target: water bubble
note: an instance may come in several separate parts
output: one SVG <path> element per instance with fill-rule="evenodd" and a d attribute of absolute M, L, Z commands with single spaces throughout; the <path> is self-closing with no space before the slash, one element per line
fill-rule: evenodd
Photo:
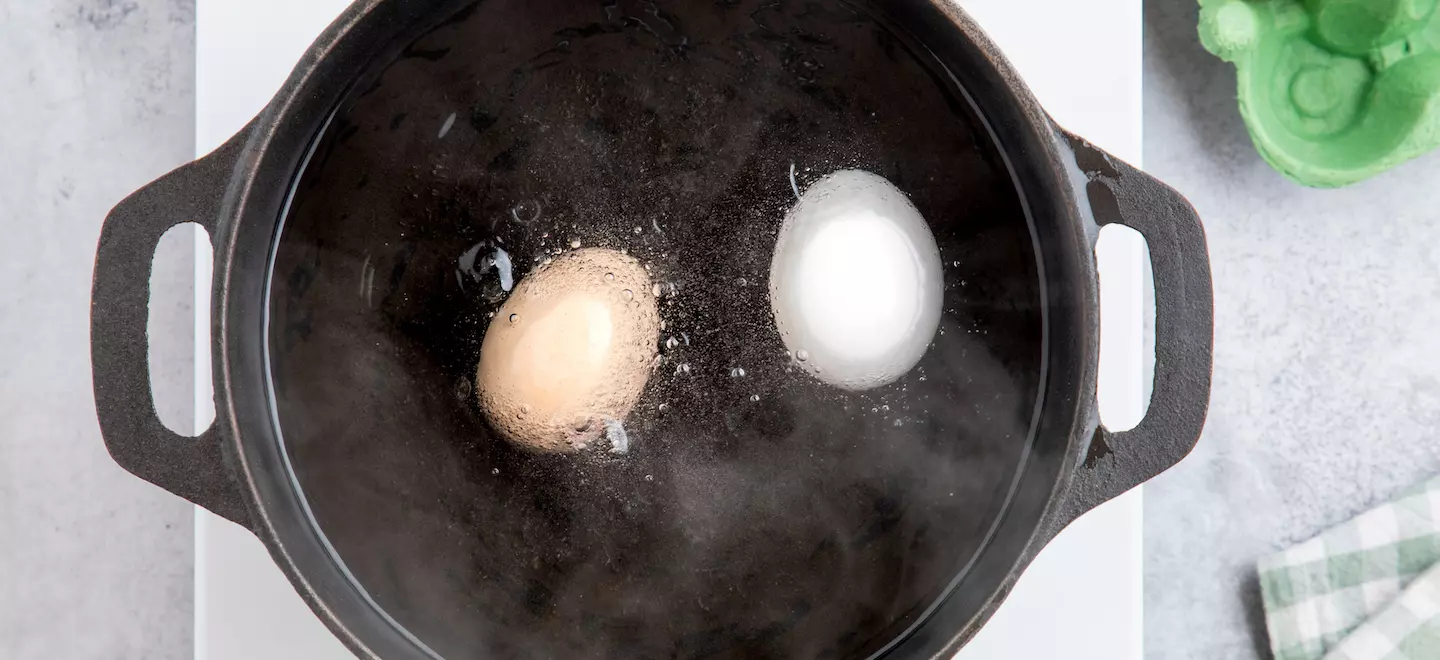
<path fill-rule="evenodd" d="M 756 394 L 755 394 L 750 397 L 750 401 L 753 402 L 757 402 L 761 399 L 760 395 Z"/>
<path fill-rule="evenodd" d="M 493 468 L 491 472 L 492 475 L 498 475 L 500 472 L 499 468 Z"/>
<path fill-rule="evenodd" d="M 608 281 L 614 281 L 615 277 L 616 276 L 612 273 L 606 273 L 604 278 Z"/>
<path fill-rule="evenodd" d="M 788 350 L 785 352 L 785 356 L 787 361 L 793 358 L 793 355 L 791 351 Z"/>
<path fill-rule="evenodd" d="M 622 454 L 628 453 L 630 443 L 628 435 L 621 422 L 608 418 L 605 422 L 605 431 L 607 439 L 612 443 L 611 453 Z"/>
<path fill-rule="evenodd" d="M 747 376 L 745 370 L 741 367 L 734 367 L 730 372 L 731 377 L 739 378 Z"/>
<path fill-rule="evenodd" d="M 665 403 L 660 403 L 657 408 L 658 411 L 662 413 L 666 412 L 669 408 L 669 404 Z"/>
<path fill-rule="evenodd" d="M 627 301 L 633 300 L 634 296 L 633 291 L 629 289 L 624 289 L 621 293 L 622 298 Z"/>
<path fill-rule="evenodd" d="M 456 393 L 458 398 L 462 400 L 468 399 L 472 390 L 471 385 L 468 379 L 461 378 L 457 386 Z"/>
<path fill-rule="evenodd" d="M 903 423 L 901 419 L 898 418 L 894 420 L 893 425 L 894 427 L 898 428 L 903 426 Z"/>
<path fill-rule="evenodd" d="M 513 219 L 517 222 L 525 224 L 533 223 L 541 217 L 541 206 L 537 200 L 524 200 L 517 203 L 510 211 Z M 548 238 L 548 232 L 543 236 Z"/>
<path fill-rule="evenodd" d="M 571 241 L 570 245 L 572 249 L 577 249 L 581 247 L 581 241 L 577 239 Z"/>
<path fill-rule="evenodd" d="M 952 261 L 952 266 L 957 267 L 961 264 L 960 263 L 957 259 L 957 261 Z"/>
<path fill-rule="evenodd" d="M 796 352 L 796 359 L 801 362 L 805 362 L 810 358 L 809 354 L 806 350 L 802 349 Z"/>
<path fill-rule="evenodd" d="M 880 410 L 876 407 L 872 407 L 871 412 L 874 413 L 878 413 L 879 411 Z"/>
<path fill-rule="evenodd" d="M 680 341 L 676 338 L 672 336 L 666 340 L 665 345 L 666 349 L 671 350 L 675 349 L 680 345 Z"/>
<path fill-rule="evenodd" d="M 743 287 L 748 285 L 748 281 L 744 278 L 742 277 L 737 280 L 737 285 Z"/>
<path fill-rule="evenodd" d="M 882 411 L 887 412 L 891 409 L 888 405 L 882 405 L 881 408 Z"/>
<path fill-rule="evenodd" d="M 687 363 L 682 363 L 677 366 L 675 373 L 677 375 L 686 375 L 690 374 L 691 370 L 691 366 Z"/>
<path fill-rule="evenodd" d="M 643 231 L 641 227 L 637 226 L 633 228 L 633 233 L 637 235 L 641 234 Z"/>
<path fill-rule="evenodd" d="M 648 474 L 643 478 L 648 482 L 652 482 L 655 480 L 654 479 L 653 475 Z"/>
<path fill-rule="evenodd" d="M 517 323 L 520 318 L 518 314 L 512 313 L 509 317 L 509 322 L 513 324 Z"/>
<path fill-rule="evenodd" d="M 514 285 L 514 271 L 512 261 L 508 253 L 501 248 L 496 247 L 494 252 L 490 259 L 499 277 L 500 284 L 503 291 L 507 292 L 511 291 Z"/>

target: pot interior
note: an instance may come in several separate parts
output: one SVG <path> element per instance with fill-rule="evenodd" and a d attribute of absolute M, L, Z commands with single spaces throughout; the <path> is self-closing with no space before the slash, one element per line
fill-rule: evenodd
<path fill-rule="evenodd" d="M 962 90 L 927 51 L 868 4 L 832 0 L 669 3 L 485 0 L 459 11 L 375 62 L 340 104 L 297 177 L 274 252 L 269 289 L 268 360 L 277 424 L 296 483 L 320 531 L 359 585 L 394 621 L 443 658 L 865 658 L 915 625 L 963 573 L 1003 511 L 1027 448 L 1042 380 L 1044 308 L 1031 225 L 998 146 Z M 660 360 L 628 418 L 629 454 L 612 454 L 599 444 L 572 454 L 531 453 L 503 439 L 481 409 L 474 380 L 484 334 L 508 295 L 492 256 L 503 249 L 517 281 L 576 246 L 622 249 L 642 263 L 660 288 Z M 880 174 L 907 195 L 935 235 L 945 274 L 940 328 L 918 365 L 893 384 L 856 393 L 824 384 L 794 363 L 772 317 L 767 287 L 777 233 L 799 190 L 842 168 Z"/>

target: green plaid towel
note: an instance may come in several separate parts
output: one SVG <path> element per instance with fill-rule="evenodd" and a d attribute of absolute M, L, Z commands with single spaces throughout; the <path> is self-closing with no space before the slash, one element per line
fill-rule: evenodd
<path fill-rule="evenodd" d="M 1440 658 L 1440 563 L 1415 580 L 1396 601 L 1354 631 L 1326 656 L 1324 660 L 1431 660 Z"/>
<path fill-rule="evenodd" d="M 1430 569 L 1440 563 L 1440 477 L 1394 501 L 1372 510 L 1309 541 L 1261 560 L 1258 567 L 1268 630 L 1276 660 L 1440 660 L 1440 654 L 1427 639 L 1440 629 L 1440 603 L 1432 584 L 1440 581 Z M 1385 638 L 1384 654 L 1372 653 L 1378 646 L 1363 640 Z M 1357 632 L 1353 649 L 1345 644 Z M 1333 651 L 1350 655 L 1325 655 Z"/>

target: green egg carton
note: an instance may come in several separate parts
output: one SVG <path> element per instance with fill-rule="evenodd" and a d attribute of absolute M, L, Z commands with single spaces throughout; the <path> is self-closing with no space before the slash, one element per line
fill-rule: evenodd
<path fill-rule="evenodd" d="M 1239 108 L 1259 152 L 1277 171 L 1306 186 L 1337 187 L 1363 180 L 1440 146 L 1440 20 L 1437 16 L 1437 0 L 1201 0 L 1200 34 L 1203 45 L 1211 52 L 1237 67 Z"/>

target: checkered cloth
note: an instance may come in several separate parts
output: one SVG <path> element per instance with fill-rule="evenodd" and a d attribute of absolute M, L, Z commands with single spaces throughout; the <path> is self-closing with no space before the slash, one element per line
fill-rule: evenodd
<path fill-rule="evenodd" d="M 1440 477 L 1394 501 L 1372 510 L 1309 541 L 1261 560 L 1258 567 L 1271 644 L 1276 660 L 1440 660 L 1440 538 Z"/>
<path fill-rule="evenodd" d="M 1440 658 L 1440 563 L 1415 580 L 1396 601 L 1356 629 L 1326 656 L 1324 660 L 1420 660 Z"/>

